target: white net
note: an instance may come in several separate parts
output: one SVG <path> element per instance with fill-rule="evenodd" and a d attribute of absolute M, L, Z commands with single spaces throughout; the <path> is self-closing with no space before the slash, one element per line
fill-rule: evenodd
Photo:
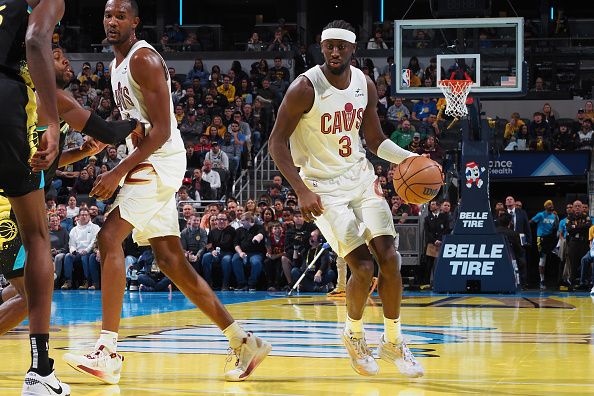
<path fill-rule="evenodd" d="M 446 115 L 458 118 L 468 115 L 468 110 L 466 104 L 466 100 L 472 84 L 472 81 L 468 80 L 440 80 L 437 84 L 442 91 L 446 99 L 446 103 L 447 103 L 445 111 Z"/>

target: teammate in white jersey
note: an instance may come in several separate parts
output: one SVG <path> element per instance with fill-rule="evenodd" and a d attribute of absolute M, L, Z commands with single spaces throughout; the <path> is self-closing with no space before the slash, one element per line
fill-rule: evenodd
<path fill-rule="evenodd" d="M 347 318 L 343 338 L 351 359 L 351 365 L 360 375 L 376 375 L 379 369 L 365 341 L 362 318 L 374 269 L 371 250 L 380 267 L 378 291 L 383 304 L 385 331 L 379 346 L 379 356 L 397 366 L 404 375 L 414 378 L 423 375 L 423 370 L 404 342 L 400 327 L 400 305 L 402 293 L 402 283 L 399 270 L 401 258 L 394 247 L 395 232 L 391 213 L 370 163 L 366 160 L 358 129 L 363 129 L 368 148 L 382 158 L 393 163 L 399 163 L 409 156 L 416 155 L 397 146 L 382 133 L 376 108 L 378 99 L 375 84 L 358 69 L 349 65 L 356 48 L 356 37 L 352 25 L 340 20 L 329 23 L 323 30 L 321 48 L 325 61 L 324 65 L 316 66 L 297 78 L 290 86 L 278 112 L 278 116 L 269 141 L 271 154 L 276 164 L 297 193 L 304 218 L 314 220 L 338 256 L 344 257 L 353 273 L 347 284 Z"/>
<path fill-rule="evenodd" d="M 102 199 L 110 198 L 123 178 L 124 183 L 97 238 L 102 260 L 102 299 L 103 321 L 101 334 L 92 353 L 85 355 L 66 354 L 63 359 L 75 369 L 107 383 L 118 383 L 123 359 L 116 351 L 125 282 L 125 272 L 122 242 L 132 231 L 134 240 L 140 245 L 150 245 L 161 271 L 197 306 L 220 328 L 229 340 L 231 349 L 237 357 L 235 368 L 224 375 L 227 381 L 244 381 L 271 351 L 270 344 L 243 330 L 234 320 L 204 280 L 198 275 L 187 261 L 181 246 L 175 201 L 175 192 L 181 184 L 186 167 L 185 150 L 174 118 L 168 69 L 160 55 L 147 43 L 136 38 L 134 31 L 139 24 L 138 6 L 135 0 L 109 0 L 105 7 L 103 23 L 108 42 L 114 47 L 115 59 L 112 68 L 112 86 L 117 104 L 123 117 L 134 117 L 146 123 L 146 134 L 140 143 L 127 138 L 130 154 L 109 172 L 99 176 L 90 194 Z"/>

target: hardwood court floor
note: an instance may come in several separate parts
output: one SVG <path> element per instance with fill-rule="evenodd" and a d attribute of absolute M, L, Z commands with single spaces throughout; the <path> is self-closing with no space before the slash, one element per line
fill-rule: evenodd
<path fill-rule="evenodd" d="M 56 359 L 58 376 L 72 386 L 73 395 L 188 395 L 192 394 L 233 395 L 448 395 L 471 394 L 494 395 L 594 395 L 594 299 L 586 294 L 556 294 L 526 293 L 514 296 L 486 295 L 438 295 L 427 293 L 407 293 L 403 302 L 403 329 L 411 349 L 425 367 L 426 374 L 422 379 L 411 380 L 401 377 L 395 368 L 381 360 L 379 375 L 371 378 L 359 376 L 351 369 L 339 337 L 345 312 L 344 299 L 331 300 L 321 295 L 304 295 L 288 298 L 283 293 L 218 293 L 233 315 L 245 325 L 273 343 L 273 353 L 245 383 L 226 383 L 223 379 L 227 343 L 218 330 L 179 293 L 126 293 L 119 348 L 125 359 L 122 380 L 118 386 L 106 386 L 75 372 L 60 359 L 65 350 L 87 351 L 95 342 L 100 326 L 100 292 L 69 291 L 54 293 L 51 356 Z M 25 326 L 0 338 L 2 362 L 0 374 L 0 395 L 19 395 L 23 376 L 29 364 L 29 350 Z M 365 316 L 368 342 L 374 348 L 382 331 L 381 303 L 377 297 L 369 301 Z"/>

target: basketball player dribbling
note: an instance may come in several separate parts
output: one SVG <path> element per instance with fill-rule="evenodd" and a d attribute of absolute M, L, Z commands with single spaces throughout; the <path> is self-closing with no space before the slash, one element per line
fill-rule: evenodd
<path fill-rule="evenodd" d="M 22 232 L 22 242 L 31 259 L 26 271 L 24 286 L 20 292 L 26 292 L 29 317 L 29 336 L 31 347 L 31 365 L 26 375 L 22 389 L 22 395 L 70 395 L 70 388 L 56 377 L 53 368 L 53 360 L 49 358 L 49 330 L 53 282 L 53 269 L 51 263 L 50 246 L 43 188 L 43 170 L 48 168 L 58 154 L 59 126 L 51 58 L 51 37 L 55 25 L 61 18 L 64 12 L 64 0 L 0 0 L 0 100 L 3 109 L 0 119 L 0 193 L 7 198 L 16 216 L 18 227 Z M 36 115 L 36 102 L 33 88 L 34 84 L 38 92 L 40 102 L 44 105 L 48 129 L 40 142 L 35 133 Z M 2 233 L 7 233 L 2 239 L 0 250 L 9 245 L 16 236 L 16 225 L 12 219 L 2 224 Z"/>
<path fill-rule="evenodd" d="M 135 0 L 109 0 L 105 6 L 103 23 L 107 39 L 114 49 L 115 58 L 111 66 L 111 80 L 115 99 L 123 118 L 137 118 L 146 125 L 146 135 L 137 146 L 129 136 L 127 143 L 130 154 L 108 173 L 99 176 L 90 194 L 102 199 L 110 198 L 123 178 L 124 183 L 98 236 L 98 243 L 101 255 L 102 297 L 103 320 L 101 333 L 93 351 L 86 355 L 65 354 L 64 360 L 75 369 L 107 383 L 118 383 L 123 360 L 116 347 L 125 285 L 124 260 L 122 242 L 132 231 L 134 240 L 140 245 L 150 245 L 160 270 L 224 332 L 237 359 L 235 368 L 224 374 L 227 381 L 242 381 L 248 378 L 271 350 L 270 344 L 242 329 L 221 303 L 205 281 L 199 276 L 187 261 L 181 247 L 175 200 L 175 193 L 181 184 L 186 168 L 185 148 L 174 116 L 170 87 L 171 80 L 165 62 L 152 46 L 136 38 L 134 30 L 140 22 L 138 6 Z"/>
<path fill-rule="evenodd" d="M 352 368 L 361 375 L 376 375 L 379 367 L 365 341 L 362 318 L 374 269 L 370 248 L 380 267 L 378 290 L 383 306 L 385 331 L 380 341 L 378 353 L 381 358 L 397 366 L 401 373 L 409 377 L 423 376 L 423 370 L 404 342 L 400 324 L 400 305 L 402 293 L 402 283 L 399 270 L 401 258 L 394 248 L 395 231 L 390 210 L 380 188 L 372 166 L 366 158 L 358 130 L 363 129 L 368 148 L 382 158 L 396 164 L 415 154 L 400 148 L 383 135 L 376 109 L 378 98 L 376 87 L 359 69 L 349 66 L 356 47 L 356 36 L 351 25 L 343 20 L 330 22 L 323 30 L 321 48 L 326 63 L 309 69 L 292 83 L 279 109 L 277 120 L 270 137 L 270 152 L 276 164 L 297 193 L 304 218 L 315 222 L 335 252 L 346 260 L 352 273 L 346 288 L 346 296 L 348 316 L 342 337 L 350 356 Z"/>

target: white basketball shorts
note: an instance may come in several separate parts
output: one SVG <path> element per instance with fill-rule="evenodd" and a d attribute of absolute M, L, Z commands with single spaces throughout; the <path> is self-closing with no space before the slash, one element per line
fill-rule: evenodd
<path fill-rule="evenodd" d="M 133 239 L 138 245 L 143 246 L 149 245 L 149 239 L 166 236 L 180 236 L 179 226 L 175 198 L 175 189 L 164 185 L 151 164 L 143 163 L 138 165 L 128 174 L 110 211 L 119 206 L 120 217 L 134 226 Z"/>
<path fill-rule="evenodd" d="M 396 237 L 391 211 L 388 204 L 382 193 L 378 178 L 374 173 L 372 165 L 367 159 L 349 169 L 342 175 L 335 178 L 322 180 L 304 177 L 304 182 L 312 191 L 320 195 L 324 209 L 324 213 L 316 219 L 316 224 L 332 248 L 340 257 L 344 257 L 360 245 L 367 244 L 375 237 L 385 235 Z"/>

